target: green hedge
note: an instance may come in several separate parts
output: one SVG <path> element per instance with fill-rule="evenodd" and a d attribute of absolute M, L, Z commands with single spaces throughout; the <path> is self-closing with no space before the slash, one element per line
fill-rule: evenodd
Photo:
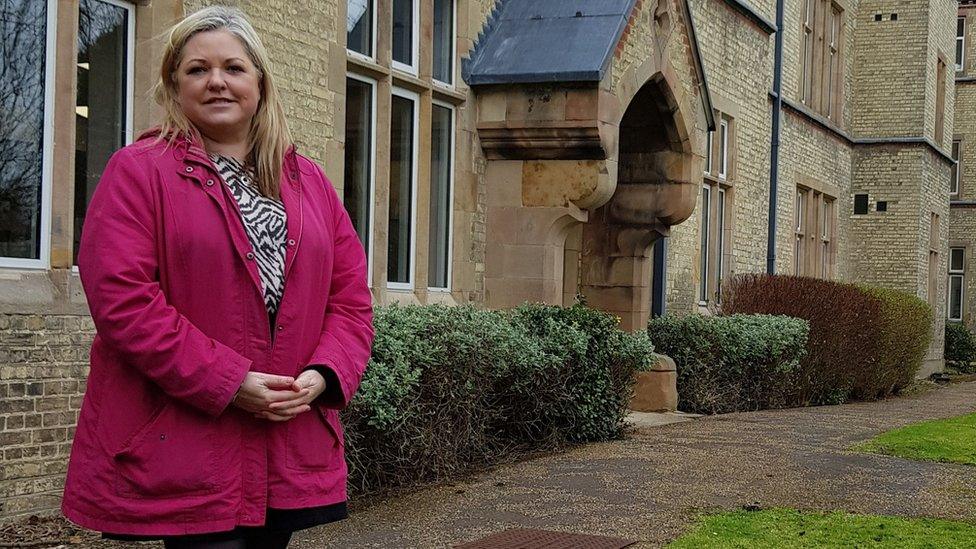
<path fill-rule="evenodd" d="M 691 315 L 680 317 L 667 315 L 650 321 L 647 331 L 657 351 L 669 356 L 676 362 L 680 409 L 684 411 L 709 414 L 783 407 L 795 405 L 798 397 L 798 378 L 810 327 L 806 321 L 783 316 L 755 315 L 714 316 Z"/>
<path fill-rule="evenodd" d="M 636 372 L 649 368 L 653 350 L 645 334 L 630 335 L 616 329 L 616 318 L 580 305 L 568 308 L 526 304 L 511 311 L 487 311 L 468 306 L 391 306 L 375 309 L 376 338 L 371 359 L 356 397 L 343 413 L 351 490 L 360 493 L 451 477 L 471 469 L 572 442 L 610 439 L 619 435 Z"/>
<path fill-rule="evenodd" d="M 826 404 L 843 402 L 850 399 L 874 399 L 886 397 L 911 383 L 921 364 L 931 339 L 932 312 L 928 304 L 913 295 L 897 291 L 804 277 L 750 274 L 736 276 L 723 285 L 722 314 L 781 314 L 807 320 L 810 324 L 807 356 L 802 360 L 801 404 Z"/>
<path fill-rule="evenodd" d="M 957 322 L 947 322 L 945 328 L 945 347 L 944 356 L 947 363 L 957 370 L 968 373 L 973 371 L 973 364 L 976 360 L 976 338 L 973 334 L 964 324 Z"/>

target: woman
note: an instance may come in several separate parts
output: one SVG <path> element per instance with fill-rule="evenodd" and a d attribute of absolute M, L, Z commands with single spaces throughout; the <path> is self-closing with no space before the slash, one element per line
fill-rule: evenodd
<path fill-rule="evenodd" d="M 70 520 L 113 538 L 163 538 L 167 547 L 286 548 L 292 531 L 346 517 L 346 469 L 337 410 L 347 405 L 357 388 L 371 351 L 372 314 L 363 249 L 339 198 L 317 165 L 294 152 L 264 47 L 240 11 L 217 7 L 195 12 L 171 29 L 155 94 L 165 113 L 162 127 L 114 154 L 91 201 L 81 243 L 78 266 L 97 331 L 92 347 L 89 379 L 70 458 L 62 510 Z"/>

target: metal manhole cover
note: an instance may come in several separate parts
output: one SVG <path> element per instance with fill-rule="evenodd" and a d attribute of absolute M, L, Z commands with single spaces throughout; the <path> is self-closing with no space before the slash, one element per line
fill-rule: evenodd
<path fill-rule="evenodd" d="M 618 538 L 531 529 L 511 529 L 494 534 L 482 539 L 454 546 L 457 549 L 620 549 L 633 545 L 637 542 Z"/>

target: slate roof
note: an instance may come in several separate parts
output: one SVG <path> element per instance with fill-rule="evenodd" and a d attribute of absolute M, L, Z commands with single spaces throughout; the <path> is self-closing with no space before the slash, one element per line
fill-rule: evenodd
<path fill-rule="evenodd" d="M 489 20 L 469 59 L 465 60 L 462 70 L 465 81 L 470 85 L 579 81 L 600 81 L 604 75 L 636 0 L 500 0 L 493 15 Z"/>

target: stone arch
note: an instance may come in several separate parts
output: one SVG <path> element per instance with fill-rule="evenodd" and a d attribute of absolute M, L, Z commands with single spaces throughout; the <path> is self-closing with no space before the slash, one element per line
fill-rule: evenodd
<path fill-rule="evenodd" d="M 701 182 L 704 144 L 696 128 L 696 112 L 670 64 L 658 67 L 653 56 L 626 73 L 619 83 L 618 97 L 625 106 L 617 122 L 618 133 L 613 154 L 617 167 L 617 179 L 614 191 L 608 202 L 595 210 L 583 230 L 581 269 L 581 290 L 590 305 L 615 314 L 621 318 L 621 328 L 629 330 L 644 329 L 650 313 L 651 247 L 660 238 L 669 234 L 670 227 L 686 220 L 693 212 Z"/>

